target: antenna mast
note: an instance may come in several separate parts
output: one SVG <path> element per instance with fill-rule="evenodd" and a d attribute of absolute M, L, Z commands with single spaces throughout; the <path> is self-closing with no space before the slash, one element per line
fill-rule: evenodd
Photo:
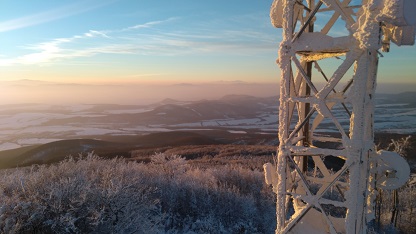
<path fill-rule="evenodd" d="M 378 62 L 381 49 L 388 53 L 390 42 L 400 45 L 413 45 L 415 40 L 416 10 L 416 1 L 408 0 L 391 1 L 387 0 L 274 0 L 270 13 L 272 23 L 275 27 L 283 29 L 283 37 L 279 50 L 278 64 L 281 70 L 279 118 L 279 143 L 276 167 L 266 163 L 265 168 L 266 182 L 272 184 L 277 196 L 277 233 L 366 233 L 374 218 L 374 200 L 377 194 L 377 188 L 395 189 L 403 185 L 409 178 L 410 170 L 407 162 L 396 153 L 381 151 L 376 152 L 374 142 L 374 101 Z"/>

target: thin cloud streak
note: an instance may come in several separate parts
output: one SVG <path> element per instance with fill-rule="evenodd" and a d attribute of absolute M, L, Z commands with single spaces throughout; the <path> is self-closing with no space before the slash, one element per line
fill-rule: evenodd
<path fill-rule="evenodd" d="M 35 14 L 26 16 L 19 18 L 6 21 L 0 23 L 0 32 L 3 32 L 15 30 L 32 26 L 49 22 L 64 18 L 89 11 L 115 2 L 114 0 L 108 1 L 102 1 L 90 0 L 88 1 L 79 1 L 75 3 L 61 7 L 51 10 Z"/>
<path fill-rule="evenodd" d="M 130 27 L 125 28 L 119 31 L 128 31 L 138 29 L 149 28 L 156 25 L 161 24 L 172 21 L 180 18 L 176 17 L 172 17 L 165 20 L 153 21 L 142 24 L 138 24 Z"/>
<path fill-rule="evenodd" d="M 0 66 L 23 65 L 50 65 L 54 62 L 64 60 L 82 57 L 90 57 L 101 54 L 124 54 L 170 56 L 183 55 L 199 53 L 208 53 L 255 54 L 272 51 L 275 46 L 276 39 L 271 35 L 265 35 L 252 29 L 236 30 L 230 30 L 224 29 L 220 31 L 214 27 L 208 28 L 201 28 L 197 25 L 190 28 L 182 29 L 166 32 L 156 27 L 180 19 L 176 17 L 172 17 L 164 20 L 150 21 L 145 23 L 119 29 L 111 30 L 90 30 L 83 34 L 65 38 L 58 38 L 50 41 L 23 47 L 25 49 L 31 50 L 36 52 L 19 56 L 15 58 L 0 58 Z"/>

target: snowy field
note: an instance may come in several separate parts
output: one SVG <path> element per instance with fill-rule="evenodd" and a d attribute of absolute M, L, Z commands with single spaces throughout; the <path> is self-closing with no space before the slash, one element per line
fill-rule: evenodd
<path fill-rule="evenodd" d="M 103 135 L 120 136 L 127 136 L 145 134 L 151 132 L 163 132 L 177 130 L 208 130 L 221 128 L 227 130 L 231 133 L 239 134 L 244 133 L 248 130 L 254 130 L 260 133 L 277 133 L 278 103 L 264 101 L 259 99 L 258 103 L 251 109 L 234 115 L 222 113 L 206 115 L 213 109 L 218 108 L 211 103 L 198 102 L 197 107 L 190 103 L 171 105 L 167 106 L 163 104 L 147 106 L 121 105 L 94 105 L 90 104 L 61 106 L 40 104 L 12 105 L 2 106 L 0 113 L 0 150 L 4 150 L 37 144 L 42 144 L 63 139 L 82 138 L 98 138 Z M 405 102 L 392 103 L 391 99 L 379 99 L 377 103 L 375 113 L 375 126 L 376 132 L 411 134 L 416 133 L 416 104 Z M 342 106 L 335 106 L 333 110 L 334 115 L 347 131 L 349 125 L 349 117 Z M 337 132 L 335 125 L 328 120 L 324 120 L 317 132 Z M 244 101 L 237 104 L 244 108 Z"/>

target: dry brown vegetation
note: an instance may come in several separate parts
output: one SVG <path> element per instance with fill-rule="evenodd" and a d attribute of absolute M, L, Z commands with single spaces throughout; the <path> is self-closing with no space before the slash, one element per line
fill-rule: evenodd
<path fill-rule="evenodd" d="M 172 148 L 165 148 L 147 149 L 135 150 L 131 152 L 131 160 L 149 162 L 151 156 L 155 153 L 163 153 L 167 154 L 180 155 L 186 159 L 189 164 L 205 168 L 217 165 L 237 165 L 253 169 L 261 169 L 264 163 L 273 161 L 273 157 L 276 153 L 276 146 L 260 145 L 201 145 L 199 146 L 183 146 Z"/>

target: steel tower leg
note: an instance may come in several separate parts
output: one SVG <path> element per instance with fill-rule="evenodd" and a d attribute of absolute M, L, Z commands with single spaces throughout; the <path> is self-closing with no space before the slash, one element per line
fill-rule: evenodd
<path fill-rule="evenodd" d="M 301 233 L 305 231 L 323 233 L 366 233 L 368 222 L 374 218 L 373 206 L 375 180 L 370 173 L 375 164 L 376 156 L 373 132 L 374 98 L 378 61 L 378 50 L 381 46 L 381 25 L 375 19 L 373 11 L 367 10 L 378 6 L 376 1 L 363 1 L 363 5 L 350 6 L 351 0 L 275 0 L 271 10 L 272 23 L 277 27 L 283 28 L 283 39 L 280 45 L 278 62 L 281 72 L 279 118 L 279 143 L 276 168 L 277 182 L 273 185 L 277 194 L 276 212 L 277 216 L 277 226 L 276 233 Z M 331 74 L 327 72 L 328 66 L 324 67 L 325 62 L 330 64 L 337 59 L 342 61 Z M 344 34 L 340 36 L 338 31 L 333 33 L 333 28 L 340 20 L 345 27 Z M 338 161 L 340 165 L 337 169 L 330 165 L 330 160 Z M 314 23 L 318 21 L 321 26 L 320 31 L 314 32 Z M 332 126 L 330 133 L 326 133 L 328 126 Z M 323 82 L 323 87 L 318 86 Z"/>

